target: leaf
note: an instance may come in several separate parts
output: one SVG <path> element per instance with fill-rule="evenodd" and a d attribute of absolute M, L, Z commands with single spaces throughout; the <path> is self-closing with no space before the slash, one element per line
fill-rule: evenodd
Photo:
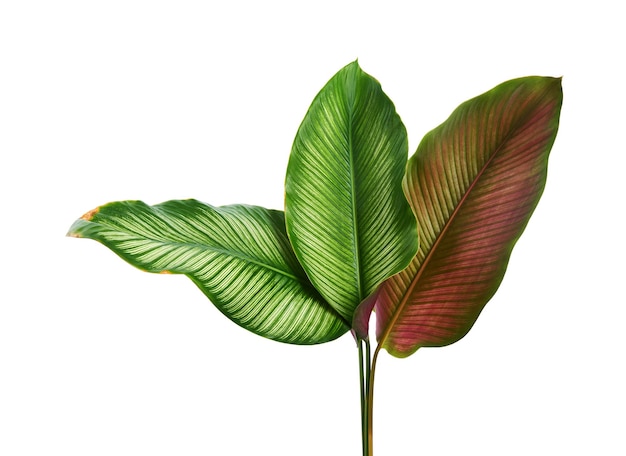
<path fill-rule="evenodd" d="M 316 96 L 296 135 L 287 169 L 285 214 L 288 234 L 298 259 L 314 285 L 326 299 L 347 321 L 351 321 L 354 310 L 385 279 L 406 267 L 417 250 L 417 232 L 415 218 L 403 194 L 401 184 L 408 156 L 406 131 L 392 103 L 382 90 L 379 83 L 361 70 L 356 61 L 338 72 Z"/>
<path fill-rule="evenodd" d="M 285 232 L 284 213 L 253 206 L 235 205 L 215 208 L 195 200 L 173 200 L 151 207 L 139 201 L 126 201 L 107 204 L 87 213 L 71 227 L 68 235 L 93 239 L 104 244 L 129 263 L 148 272 L 186 274 L 227 317 L 239 325 L 259 335 L 279 341 L 297 344 L 316 344 L 333 340 L 347 331 L 350 327 L 324 300 L 311 285 L 294 255 Z"/>
<path fill-rule="evenodd" d="M 375 305 L 378 343 L 393 355 L 400 357 L 408 356 L 420 347 L 448 345 L 462 338 L 471 328 L 484 306 L 496 291 L 503 277 L 512 248 L 523 231 L 543 191 L 546 179 L 548 155 L 556 136 L 562 97 L 560 78 L 527 77 L 506 82 L 488 92 L 463 104 L 441 125 L 426 135 L 408 164 L 404 187 L 407 197 L 417 216 L 420 239 L 420 250 L 407 269 L 391 278 L 382 285 Z"/>

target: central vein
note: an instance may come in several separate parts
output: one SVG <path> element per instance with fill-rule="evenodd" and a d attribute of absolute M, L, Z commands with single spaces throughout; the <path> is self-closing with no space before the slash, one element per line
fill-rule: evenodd
<path fill-rule="evenodd" d="M 354 145 L 353 133 L 355 128 L 353 124 L 354 122 L 354 115 L 356 100 L 356 86 L 355 81 L 349 79 L 347 88 L 347 123 L 348 127 L 347 138 L 348 155 L 350 175 L 350 185 L 351 199 L 352 219 L 353 255 L 355 272 L 354 276 L 357 294 L 357 298 L 360 302 L 366 297 L 363 288 L 362 268 L 360 263 L 360 253 L 358 221 L 357 202 L 357 190 L 356 155 Z"/>

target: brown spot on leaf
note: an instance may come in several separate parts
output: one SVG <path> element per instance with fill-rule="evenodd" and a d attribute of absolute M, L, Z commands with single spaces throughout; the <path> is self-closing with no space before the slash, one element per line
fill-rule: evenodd
<path fill-rule="evenodd" d="M 91 221 L 94 215 L 98 213 L 100 208 L 98 207 L 94 209 L 89 211 L 82 216 L 80 218 L 87 221 Z"/>

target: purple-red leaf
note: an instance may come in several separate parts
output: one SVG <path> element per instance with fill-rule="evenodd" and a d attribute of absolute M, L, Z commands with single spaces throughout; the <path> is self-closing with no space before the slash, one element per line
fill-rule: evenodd
<path fill-rule="evenodd" d="M 417 217 L 421 249 L 407 269 L 384 282 L 379 291 L 376 306 L 378 344 L 395 356 L 404 357 L 425 346 L 443 346 L 456 342 L 469 331 L 484 306 L 496 291 L 503 277 L 512 248 L 524 229 L 542 193 L 546 179 L 548 155 L 556 136 L 562 97 L 561 83 L 559 78 L 529 77 L 505 82 L 490 91 L 459 106 L 447 121 L 425 136 L 408 165 L 404 183 L 405 193 Z"/>

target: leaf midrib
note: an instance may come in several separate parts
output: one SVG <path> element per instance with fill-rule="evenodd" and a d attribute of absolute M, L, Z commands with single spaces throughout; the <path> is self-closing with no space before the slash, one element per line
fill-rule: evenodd
<path fill-rule="evenodd" d="M 137 234 L 131 231 L 123 230 L 116 226 L 114 228 L 117 233 L 122 232 L 142 240 L 147 240 L 156 244 L 159 244 L 164 246 L 173 244 L 181 247 L 198 248 L 202 250 L 206 250 L 217 253 L 221 255 L 235 258 L 241 261 L 248 262 L 267 269 L 271 270 L 295 281 L 302 282 L 301 278 L 284 270 L 274 266 L 266 262 L 261 262 L 239 251 L 235 251 L 229 250 L 208 244 L 203 244 L 195 242 L 182 242 L 180 241 L 170 242 L 159 239 L 137 236 Z M 108 226 L 101 223 L 97 223 L 101 225 Z M 90 223 L 95 223 L 97 222 L 87 222 Z"/>
<path fill-rule="evenodd" d="M 348 111 L 348 151 L 350 163 L 350 175 L 351 183 L 350 187 L 351 195 L 353 239 L 353 256 L 355 264 L 356 274 L 355 279 L 359 302 L 364 299 L 363 286 L 363 272 L 361 267 L 360 248 L 360 240 L 358 224 L 358 217 L 356 199 L 357 198 L 356 183 L 357 179 L 355 162 L 356 162 L 353 145 L 353 132 L 354 128 L 353 124 L 354 118 L 355 93 L 356 89 L 353 82 L 349 91 L 347 91 L 349 104 Z"/>

